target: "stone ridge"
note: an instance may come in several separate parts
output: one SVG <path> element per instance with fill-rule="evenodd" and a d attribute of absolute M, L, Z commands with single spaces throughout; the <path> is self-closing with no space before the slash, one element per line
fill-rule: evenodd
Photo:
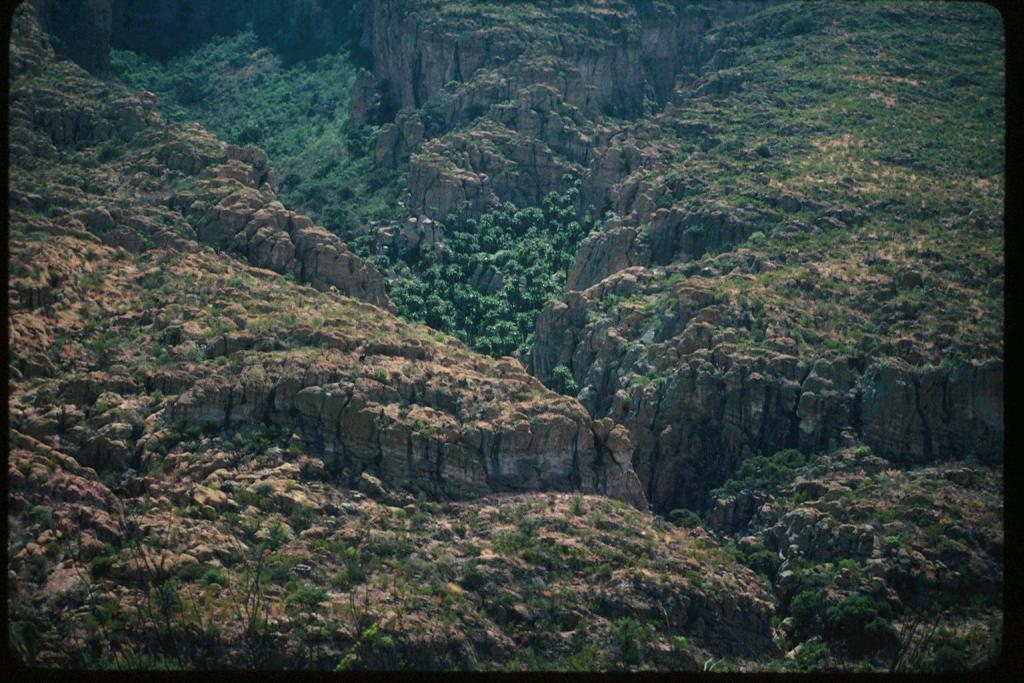
<path fill-rule="evenodd" d="M 201 176 L 196 188 L 204 196 L 199 205 L 193 204 L 189 211 L 194 220 L 198 239 L 204 243 L 244 255 L 252 264 L 294 277 L 319 289 L 333 287 L 342 293 L 358 297 L 393 311 L 394 307 L 386 295 L 383 278 L 373 267 L 350 252 L 347 246 L 331 233 L 313 224 L 311 219 L 287 210 L 278 200 L 266 201 L 274 194 L 269 184 L 271 172 L 266 156 L 261 150 L 228 145 L 223 163 Z M 192 158 L 173 162 L 193 169 L 200 165 Z"/>
<path fill-rule="evenodd" d="M 253 264 L 294 276 L 321 289 L 331 287 L 393 310 L 379 272 L 350 252 L 343 242 L 305 217 L 284 210 L 274 195 L 271 170 L 263 151 L 224 144 L 196 126 L 172 127 L 163 125 L 151 94 L 137 95 L 111 85 L 88 80 L 76 66 L 64 61 L 54 73 L 42 73 L 53 62 L 44 56 L 44 40 L 35 28 L 33 52 L 12 44 L 12 77 L 23 76 L 23 86 L 11 89 L 11 159 L 30 167 L 37 162 L 32 156 L 52 157 L 85 146 L 120 144 L 139 150 L 129 154 L 137 168 L 113 168 L 86 190 L 86 195 L 113 195 L 118 191 L 116 173 L 127 181 L 126 192 L 166 213 L 157 223 L 140 217 L 140 211 L 119 201 L 97 202 L 75 191 L 62 198 L 64 207 L 79 209 L 89 205 L 89 209 L 76 215 L 86 227 L 112 245 L 138 252 L 146 242 L 183 246 L 193 239 L 241 254 Z M 12 206 L 41 206 L 52 200 L 44 194 L 26 193 L 16 185 L 12 192 Z M 171 183 L 160 183 L 160 176 L 172 179 L 177 191 L 167 190 Z M 81 86 L 79 90 L 65 90 L 70 83 Z"/>
<path fill-rule="evenodd" d="M 222 449 L 267 428 L 325 460 L 333 475 L 353 478 L 368 470 L 390 485 L 442 496 L 478 495 L 493 490 L 577 489 L 605 493 L 644 509 L 646 502 L 631 464 L 631 447 L 622 430 L 592 421 L 579 403 L 548 391 L 513 359 L 494 360 L 472 354 L 454 341 L 394 318 L 378 272 L 349 252 L 341 240 L 276 202 L 267 157 L 258 149 L 225 145 L 196 125 L 166 126 L 153 109 L 152 99 L 88 77 L 78 66 L 55 58 L 29 11 L 19 10 L 12 53 L 12 344 L 18 358 L 11 412 L 14 428 L 68 452 L 108 476 L 130 468 L 159 468 L 168 451 Z M 197 430 L 218 436 L 195 444 L 182 436 Z"/>

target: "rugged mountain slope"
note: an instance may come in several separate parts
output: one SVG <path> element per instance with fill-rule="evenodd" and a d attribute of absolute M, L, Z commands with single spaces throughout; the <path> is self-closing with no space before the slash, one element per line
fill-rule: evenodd
<path fill-rule="evenodd" d="M 952 463 L 913 469 L 898 469 L 863 446 L 808 460 L 797 451 L 784 451 L 771 458 L 752 459 L 717 494 L 721 496 L 705 518 L 706 527 L 720 534 L 735 556 L 773 582 L 782 615 L 780 645 L 790 649 L 783 661 L 827 668 L 869 652 L 884 656 L 891 671 L 974 669 L 998 658 L 1002 638 L 1003 516 L 1001 474 L 988 468 Z M 891 616 L 896 627 L 886 625 Z"/>
<path fill-rule="evenodd" d="M 112 439 L 137 463 L 163 422 L 218 428 L 262 422 L 302 433 L 304 446 L 336 455 L 341 465 L 420 479 L 409 467 L 418 461 L 431 473 L 420 485 L 455 492 L 475 487 L 479 493 L 517 472 L 516 486 L 528 489 L 543 483 L 604 488 L 619 475 L 607 472 L 605 442 L 615 443 L 615 457 L 628 457 L 629 446 L 589 419 L 578 403 L 549 392 L 511 359 L 497 361 L 472 354 L 456 342 L 393 318 L 379 275 L 330 234 L 275 201 L 265 156 L 257 149 L 226 146 L 196 126 L 165 126 L 146 97 L 89 78 L 69 62 L 55 61 L 25 13 L 20 14 L 12 93 L 11 329 L 17 387 L 11 404 L 15 427 L 59 443 L 94 436 L 91 429 L 74 429 L 61 405 L 66 398 L 102 412 L 116 407 L 109 401 L 93 403 L 108 390 L 127 396 L 159 390 L 164 396 L 156 406 L 135 406 L 132 432 Z M 380 307 L 345 297 L 357 295 Z"/>
<path fill-rule="evenodd" d="M 710 9 L 686 5 L 615 2 L 591 6 L 574 3 L 365 3 L 356 3 L 348 20 L 360 40 L 339 44 L 373 70 L 361 72 L 350 95 L 341 93 L 333 73 L 344 70 L 344 55 L 325 55 L 337 69 L 311 62 L 276 69 L 273 37 L 260 37 L 262 48 L 253 50 L 254 34 L 217 40 L 161 64 L 129 52 L 115 52 L 115 71 L 135 85 L 157 92 L 163 112 L 178 116 L 184 111 L 231 141 L 259 143 L 282 170 L 280 195 L 317 218 L 388 273 L 397 306 L 404 316 L 439 327 L 488 354 L 525 353 L 540 307 L 560 287 L 580 237 L 557 220 L 531 218 L 539 236 L 556 229 L 574 236 L 563 245 L 506 230 L 500 241 L 480 241 L 469 254 L 464 239 L 453 254 L 446 250 L 452 232 L 479 233 L 479 223 L 501 223 L 502 211 L 556 202 L 579 201 L 573 188 L 592 157 L 605 147 L 618 122 L 660 109 L 678 78 L 684 82 L 704 59 L 702 32 L 730 17 L 762 8 L 759 3 L 717 4 Z M 115 7 L 115 45 L 152 53 L 144 39 L 159 14 L 127 3 Z M 505 238 L 524 245 L 513 262 L 539 261 L 526 269 L 507 266 Z M 217 105 L 233 102 L 248 115 L 223 117 Z M 264 10 L 259 4 L 248 15 L 258 33 Z M 350 101 L 350 116 L 337 113 L 336 100 Z M 454 278 L 467 281 L 461 289 L 444 286 Z M 347 140 L 336 135 L 340 124 L 349 127 Z M 580 215 L 584 235 L 593 222 Z M 220 22 L 229 33 L 238 21 Z"/>
<path fill-rule="evenodd" d="M 209 22 L 215 3 L 34 2 L 18 11 L 12 45 L 11 114 L 9 573 L 13 646 L 23 661 L 53 665 L 172 667 L 420 668 L 953 669 L 988 667 L 997 657 L 1002 591 L 1003 52 L 997 17 L 984 7 L 949 4 L 603 2 L 599 3 L 271 2 L 223 4 L 221 21 Z M 259 148 L 224 143 L 191 118 L 240 143 L 256 140 L 287 160 L 287 179 Z M 114 52 L 115 74 L 100 81 L 54 51 L 99 74 L 107 68 L 107 43 L 157 56 Z M 412 319 L 431 323 L 497 356 L 518 347 L 522 360 L 488 357 Z"/>
<path fill-rule="evenodd" d="M 373 74 L 363 73 L 353 93 L 350 124 L 385 123 L 377 139 L 377 163 L 393 164 L 411 152 L 408 184 L 410 210 L 443 222 L 452 213 L 456 221 L 478 216 L 500 200 L 522 205 L 538 204 L 551 188 L 561 187 L 564 175 L 581 172 L 606 145 L 616 120 L 634 118 L 662 107 L 679 80 L 686 82 L 705 58 L 701 36 L 714 24 L 764 7 L 759 3 L 727 2 L 701 7 L 678 3 L 605 2 L 592 5 L 577 3 L 463 3 L 415 2 L 401 6 L 375 1 L 369 29 L 373 48 Z"/>
<path fill-rule="evenodd" d="M 528 367 L 547 382 L 558 365 L 569 367 L 590 412 L 628 425 L 637 448 L 637 467 L 656 509 L 703 506 L 707 489 L 720 483 L 742 458 L 794 446 L 811 453 L 855 438 L 888 457 L 918 461 L 972 457 L 994 464 L 1002 458 L 1002 209 L 1002 39 L 988 9 L 955 5 L 824 6 L 776 7 L 721 28 L 707 39 L 724 48 L 713 61 L 728 68 L 708 69 L 694 87 L 679 91 L 665 112 L 619 132 L 606 155 L 624 162 L 605 178 L 606 163 L 591 165 L 582 192 L 610 205 L 624 218 L 584 241 L 567 279 L 565 300 L 549 304 L 540 316 Z"/>
<path fill-rule="evenodd" d="M 183 622 L 160 632 L 150 601 L 170 600 L 173 612 L 187 597 L 167 581 L 196 562 L 233 568 L 216 581 L 237 588 L 244 580 L 238 556 L 220 557 L 233 546 L 246 547 L 247 521 L 277 510 L 291 515 L 285 528 L 308 527 L 319 513 L 338 515 L 355 484 L 393 505 L 412 504 L 411 494 L 385 491 L 367 471 L 380 475 L 388 488 L 470 498 L 490 490 L 576 489 L 605 493 L 644 506 L 623 429 L 592 420 L 577 402 L 548 391 L 513 359 L 496 360 L 474 354 L 451 339 L 392 317 L 376 271 L 349 253 L 340 241 L 275 201 L 265 157 L 259 150 L 222 144 L 196 125 L 165 125 L 149 98 L 91 78 L 75 64 L 56 59 L 29 6 L 18 10 L 12 46 L 11 135 L 11 397 L 11 571 L 9 575 L 16 648 L 29 662 L 111 663 L 142 654 L 180 657 L 179 664 L 201 665 L 204 646 L 223 664 L 241 644 L 238 632 L 193 637 L 194 624 Z M 771 601 L 755 591 L 763 618 L 749 626 L 762 640 L 727 639 L 708 631 L 710 651 L 758 653 L 772 647 L 767 625 Z M 182 534 L 192 516 L 213 521 L 187 533 L 205 547 L 190 553 L 167 538 Z M 277 664 L 292 662 L 294 640 L 267 652 Z M 361 621 L 354 634 L 327 634 L 336 649 L 359 641 Z M 483 656 L 470 653 L 447 662 L 455 667 L 486 665 Z M 118 647 L 108 634 L 134 628 L 139 639 Z M 274 612 L 291 605 L 277 586 L 266 599 Z M 695 618 L 696 635 L 703 636 L 700 606 L 673 627 Z M 379 569 L 376 551 L 360 547 L 358 557 Z M 114 599 L 118 616 L 97 610 Z M 581 581 L 583 562 L 566 580 Z M 630 523 L 650 527 L 646 512 Z M 261 633 L 270 638 L 270 622 L 260 621 Z M 176 650 L 184 638 L 197 650 Z M 58 617 L 79 609 L 69 622 Z"/>

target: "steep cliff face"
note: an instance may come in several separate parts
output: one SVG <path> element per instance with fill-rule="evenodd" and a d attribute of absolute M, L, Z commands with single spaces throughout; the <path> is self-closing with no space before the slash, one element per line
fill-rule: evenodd
<path fill-rule="evenodd" d="M 629 197 L 629 205 L 615 204 L 632 221 L 641 216 L 643 225 L 624 225 L 615 219 L 606 223 L 607 229 L 591 235 L 582 243 L 566 279 L 566 290 L 583 290 L 621 270 L 635 266 L 655 266 L 700 258 L 702 254 L 719 252 L 741 244 L 754 233 L 772 227 L 782 221 L 782 214 L 769 207 L 749 210 L 710 200 L 694 210 L 661 206 L 650 198 L 636 198 L 637 186 L 624 182 L 612 191 L 616 201 Z M 594 189 L 592 185 L 585 185 L 584 189 Z"/>
<path fill-rule="evenodd" d="M 222 430 L 259 421 L 300 436 L 304 449 L 321 457 L 331 472 L 372 472 L 390 486 L 437 496 L 458 498 L 490 491 L 526 491 L 550 488 L 602 492 L 644 507 L 645 498 L 630 464 L 631 449 L 628 440 L 613 441 L 589 420 L 587 413 L 571 400 L 556 401 L 514 362 L 501 363 L 492 378 L 485 372 L 490 368 L 446 368 L 441 353 L 430 345 L 408 341 L 404 343 L 365 344 L 350 354 L 331 353 L 314 363 L 301 356 L 290 356 L 273 363 L 244 362 L 229 375 L 201 381 L 167 406 L 165 418 L 172 423 L 210 425 Z M 507 390 L 518 396 L 516 405 L 504 406 L 500 400 Z M 364 360 L 352 366 L 356 354 Z"/>
<path fill-rule="evenodd" d="M 449 83 L 470 84 L 486 72 L 494 70 L 506 76 L 506 91 L 490 88 L 494 103 L 519 97 L 518 89 L 530 85 L 550 67 L 568 66 L 559 98 L 587 114 L 605 112 L 628 119 L 642 113 L 646 96 L 656 104 L 665 103 L 681 72 L 694 72 L 710 55 L 702 36 L 711 26 L 766 7 L 765 3 L 727 2 L 711 8 L 675 3 L 610 2 L 598 8 L 581 7 L 575 3 L 510 3 L 502 8 L 454 6 L 428 1 L 399 4 L 374 1 L 369 32 L 373 46 L 373 75 L 382 107 L 374 113 L 376 122 L 386 123 L 402 108 L 419 109 L 440 95 Z M 365 120 L 362 103 L 353 103 L 356 126 Z M 548 68 L 534 60 L 543 55 Z"/>
<path fill-rule="evenodd" d="M 134 0 L 113 0 L 106 5 L 112 5 L 113 46 L 165 58 L 201 44 L 215 35 L 228 35 L 244 30 L 250 25 L 266 42 L 290 57 L 304 57 L 345 49 L 357 49 L 369 4 L 361 0 L 340 3 L 334 2 L 279 0 L 231 0 L 219 1 L 171 0 L 159 2 L 138 2 Z"/>
<path fill-rule="evenodd" d="M 773 350 L 752 345 L 744 321 L 751 314 L 715 292 L 725 290 L 714 279 L 675 288 L 669 309 L 659 312 L 655 291 L 672 271 L 649 273 L 630 268 L 586 291 L 567 295 L 565 303 L 550 304 L 541 315 L 530 360 L 531 371 L 547 381 L 557 366 L 570 367 L 581 390 L 580 399 L 595 418 L 608 416 L 628 427 L 636 453 L 634 465 L 655 510 L 708 505 L 707 491 L 722 482 L 744 459 L 791 447 L 814 453 L 854 440 L 868 444 L 877 452 L 904 463 L 969 458 L 992 464 L 1001 463 L 1003 444 L 1003 366 L 1001 360 L 961 361 L 950 367 L 912 366 L 898 359 L 875 360 L 865 355 L 807 354 L 779 339 Z"/>
<path fill-rule="evenodd" d="M 112 28 L 113 0 L 31 0 L 42 26 L 50 35 L 57 51 L 76 62 L 89 72 L 98 73 L 106 71 L 109 65 L 109 53 Z"/>
<path fill-rule="evenodd" d="M 454 214 L 457 220 L 472 219 L 497 202 L 537 203 L 542 195 L 531 188 L 558 188 L 565 173 L 579 174 L 609 140 L 609 125 L 661 108 L 679 83 L 688 81 L 709 55 L 702 37 L 713 25 L 764 7 L 756 3 L 719 3 L 709 9 L 684 4 L 614 2 L 588 8 L 571 3 L 540 5 L 529 3 L 473 7 L 427 2 L 401 4 L 375 2 L 369 27 L 373 48 L 373 71 L 363 73 L 353 93 L 349 125 L 384 124 L 378 139 L 378 162 L 391 166 L 411 155 L 409 186 L 410 209 L 438 220 Z M 510 133 L 495 133 L 494 122 Z"/>

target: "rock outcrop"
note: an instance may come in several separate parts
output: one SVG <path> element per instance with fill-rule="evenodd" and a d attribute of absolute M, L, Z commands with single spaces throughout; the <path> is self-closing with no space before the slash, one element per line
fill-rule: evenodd
<path fill-rule="evenodd" d="M 945 168 L 943 158 L 966 153 L 1000 189 L 999 46 L 995 33 L 969 46 L 958 42 L 962 50 L 988 50 L 991 60 L 977 70 L 990 85 L 975 94 L 990 104 L 993 147 L 981 151 L 949 129 L 905 144 L 917 124 L 904 126 L 900 144 L 909 145 L 901 158 L 883 154 L 876 161 L 896 175 L 913 163 L 914 172 L 931 179 L 915 191 L 883 201 L 864 201 L 873 176 L 860 172 L 849 149 L 898 144 L 880 133 L 869 117 L 836 130 L 833 118 L 789 116 L 776 98 L 798 96 L 806 107 L 825 110 L 844 97 L 879 98 L 879 93 L 859 91 L 860 79 L 822 86 L 793 85 L 807 75 L 803 68 L 759 59 L 812 31 L 818 41 L 833 41 L 828 27 L 860 20 L 816 13 L 798 18 L 785 5 L 712 28 L 704 36 L 703 60 L 687 82 L 678 81 L 660 110 L 614 129 L 604 146 L 589 156 L 581 181 L 581 202 L 615 214 L 586 237 L 567 275 L 563 301 L 552 302 L 540 313 L 527 368 L 547 383 L 568 369 L 581 392 L 577 396 L 596 419 L 609 418 L 628 427 L 635 451 L 634 466 L 655 509 L 709 506 L 707 494 L 751 455 L 769 455 L 785 447 L 820 452 L 860 440 L 897 464 L 967 459 L 996 465 L 1003 459 L 1002 190 L 958 189 L 955 218 L 948 215 L 948 192 L 939 187 L 953 170 Z M 810 148 L 831 181 L 792 171 L 803 163 Z M 926 62 L 910 47 L 906 58 L 906 79 Z M 929 107 L 943 107 L 941 94 L 929 99 Z M 902 225 L 928 225 L 919 231 L 902 232 Z M 930 108 L 916 109 L 913 116 L 927 119 Z M 761 126 L 758 111 L 772 111 Z M 966 111 L 954 116 L 981 122 Z"/>
<path fill-rule="evenodd" d="M 349 353 L 327 352 L 314 363 L 297 357 L 253 364 L 242 361 L 227 375 L 201 381 L 165 406 L 164 419 L 172 425 L 197 425 L 222 429 L 262 422 L 300 435 L 303 449 L 322 458 L 330 472 L 373 473 L 390 486 L 455 498 L 491 491 L 523 491 L 553 489 L 603 492 L 644 509 L 647 502 L 631 465 L 632 448 L 621 426 L 609 436 L 600 429 L 592 431 L 590 419 L 578 403 L 567 399 L 555 401 L 511 359 L 498 366 L 500 373 L 492 378 L 464 368 L 436 365 L 442 358 L 437 350 L 412 341 L 390 347 L 362 344 Z M 537 395 L 528 403 L 502 406 L 501 396 Z"/>
<path fill-rule="evenodd" d="M 644 509 L 647 502 L 632 470 L 630 442 L 620 432 L 597 431 L 581 404 L 548 391 L 513 359 L 486 360 L 392 317 L 382 278 L 335 236 L 287 208 L 274 196 L 272 170 L 262 150 L 224 144 L 197 125 L 168 126 L 154 110 L 152 98 L 91 79 L 73 63 L 56 59 L 28 12 L 21 12 L 18 30 L 35 43 L 16 45 L 12 102 L 14 258 L 11 286 L 20 305 L 13 315 L 12 337 L 20 348 L 19 375 L 30 383 L 20 393 L 17 429 L 70 452 L 82 463 L 111 476 L 141 465 L 156 467 L 177 434 L 196 429 L 231 432 L 258 427 L 296 433 L 297 445 L 322 458 L 333 475 L 373 473 L 391 487 L 453 497 L 496 491 L 579 490 L 607 493 Z M 72 172 L 57 183 L 32 185 L 35 174 L 50 172 L 52 164 L 78 165 L 84 158 L 93 170 L 87 177 Z M 81 112 L 69 127 L 52 125 L 50 112 Z M 63 79 L 59 90 L 33 78 L 45 69 Z M 32 229 L 54 235 L 54 241 L 41 242 L 25 237 Z M 78 350 L 61 355 L 52 350 L 57 339 Z M 133 262 L 131 269 L 106 265 L 119 257 Z M 44 387 L 32 380 L 56 376 L 64 380 Z M 157 390 L 162 396 L 159 408 L 144 397 Z M 105 127 L 80 125 L 84 120 L 110 122 Z M 134 375 L 126 369 L 141 365 L 147 371 Z"/>
<path fill-rule="evenodd" d="M 605 158 L 611 131 L 604 118 L 629 119 L 665 104 L 680 78 L 685 82 L 710 57 L 701 38 L 714 25 L 761 7 L 751 3 L 719 3 L 712 11 L 694 11 L 686 5 L 619 2 L 597 8 L 525 5 L 508 7 L 513 26 L 491 21 L 490 9 L 467 10 L 426 4 L 399 7 L 389 2 L 373 2 L 367 29 L 374 70 L 361 72 L 351 99 L 349 123 L 357 128 L 370 123 L 383 124 L 377 139 L 376 163 L 391 168 L 410 158 L 409 205 L 413 211 L 443 221 L 451 214 L 459 222 L 473 218 L 497 202 L 536 204 L 569 173 L 578 175 L 597 157 Z"/>
<path fill-rule="evenodd" d="M 241 148 L 228 145 L 225 151 L 224 163 L 211 166 L 200 178 L 199 185 L 206 199 L 192 204 L 189 210 L 195 222 L 198 239 L 204 243 L 241 253 L 252 264 L 294 277 L 319 289 L 335 288 L 339 291 L 394 310 L 384 288 L 384 281 L 375 269 L 351 252 L 337 236 L 313 224 L 311 219 L 288 210 L 277 200 L 266 201 L 273 192 L 268 183 L 270 171 L 265 153 L 255 148 Z"/>
<path fill-rule="evenodd" d="M 773 573 L 780 602 L 789 603 L 797 593 L 831 576 L 836 592 L 869 595 L 898 609 L 989 600 L 1001 591 L 1003 531 L 997 510 L 1001 509 L 1000 475 L 987 468 L 954 463 L 908 470 L 893 470 L 888 462 L 861 449 L 835 452 L 799 472 L 794 482 L 745 492 L 719 501 L 706 517 L 706 524 L 720 534 L 734 536 L 746 552 L 777 556 Z M 940 487 L 944 493 L 936 500 L 927 491 Z"/>
<path fill-rule="evenodd" d="M 509 201 L 521 206 L 539 205 L 549 192 L 564 187 L 564 178 L 573 171 L 573 166 L 559 159 L 544 143 L 511 132 L 499 126 L 488 124 L 465 134 L 453 134 L 436 143 L 427 143 L 421 152 L 414 154 L 410 160 L 409 183 L 410 208 L 418 214 L 444 221 L 450 215 L 456 216 L 458 221 L 478 217 L 503 201 Z M 461 170 L 453 173 L 449 170 L 453 164 Z"/>
<path fill-rule="evenodd" d="M 463 8 L 439 8 L 425 3 L 420 7 L 399 7 L 387 2 L 374 2 L 369 26 L 373 47 L 373 75 L 381 94 L 382 108 L 376 112 L 378 122 L 387 122 L 401 107 L 421 108 L 451 82 L 464 83 L 472 81 L 480 71 L 519 61 L 509 74 L 519 72 L 515 85 L 530 84 L 530 70 L 539 66 L 529 61 L 542 53 L 569 60 L 574 69 L 565 76 L 564 101 L 586 112 L 606 111 L 627 118 L 641 112 L 645 95 L 663 104 L 681 71 L 696 69 L 708 56 L 701 38 L 712 25 L 758 9 L 757 3 L 729 2 L 708 11 L 694 11 L 682 4 L 652 6 L 646 3 L 617 2 L 599 9 L 562 6 L 510 8 L 515 28 L 483 20 L 487 9 L 466 12 Z M 361 113 L 363 102 L 354 102 L 356 125 L 371 119 Z M 572 25 L 581 36 L 558 34 L 559 27 Z M 460 30 L 464 24 L 487 27 L 474 33 Z"/>
<path fill-rule="evenodd" d="M 701 277 L 678 281 L 669 300 L 649 298 L 661 289 L 666 273 L 627 269 L 582 292 L 569 292 L 564 301 L 548 304 L 539 319 L 528 368 L 546 382 L 558 365 L 570 368 L 581 391 L 579 398 L 595 418 L 609 418 L 628 426 L 635 450 L 634 465 L 652 504 L 659 510 L 707 505 L 706 491 L 722 482 L 742 459 L 791 447 L 814 453 L 856 439 L 895 461 L 912 462 L 972 458 L 992 464 L 1002 461 L 1003 418 L 1003 373 L 1001 360 L 962 361 L 950 367 L 914 366 L 898 359 L 886 361 L 835 354 L 807 356 L 780 339 L 772 351 L 752 349 L 740 341 L 748 336 L 743 312 L 718 294 Z M 663 300 L 666 306 L 653 327 L 647 310 Z M 634 301 L 603 311 L 606 301 Z"/>
<path fill-rule="evenodd" d="M 726 206 L 709 206 L 698 211 L 688 212 L 675 208 L 656 208 L 652 201 L 647 209 L 633 210 L 633 217 L 639 216 L 648 223 L 642 227 L 610 221 L 603 231 L 593 234 L 582 243 L 566 280 L 566 290 L 584 290 L 614 273 L 635 266 L 654 266 L 693 260 L 708 252 L 717 252 L 742 242 L 758 229 L 778 219 L 771 211 L 748 215 Z"/>
<path fill-rule="evenodd" d="M 980 364 L 961 364 L 951 370 L 936 368 L 913 369 L 892 364 L 871 366 L 864 375 L 860 418 L 865 440 L 880 452 L 898 454 L 917 462 L 973 456 L 990 463 L 1000 461 L 1003 449 L 1004 421 L 1003 364 L 1001 360 L 989 360 Z"/>
<path fill-rule="evenodd" d="M 391 309 L 382 278 L 375 268 L 356 257 L 338 237 L 312 224 L 311 219 L 288 211 L 277 201 L 272 188 L 272 172 L 265 154 L 256 148 L 225 145 L 197 126 L 166 127 L 156 110 L 154 97 L 146 93 L 136 94 L 85 78 L 72 64 L 64 63 L 61 68 L 80 85 L 70 92 L 38 84 L 11 89 L 11 126 L 12 158 L 30 168 L 40 156 L 51 158 L 74 147 L 121 144 L 145 139 L 143 152 L 119 156 L 113 160 L 127 179 L 121 191 L 136 197 L 160 196 L 154 208 L 106 204 L 93 198 L 116 192 L 114 178 L 99 179 L 83 193 L 62 197 L 69 209 L 82 209 L 76 216 L 85 229 L 109 243 L 138 253 L 148 244 L 176 244 L 181 247 L 194 240 L 235 251 L 254 265 L 292 276 L 321 289 L 331 288 Z M 29 76 L 43 70 L 46 39 L 37 27 L 24 29 L 36 42 L 32 51 L 15 46 L 12 52 L 12 76 Z M 15 195 L 21 206 L 55 202 L 51 189 L 43 187 L 40 197 Z M 188 186 L 175 193 L 167 188 L 174 184 Z M 167 178 L 163 185 L 155 178 Z"/>

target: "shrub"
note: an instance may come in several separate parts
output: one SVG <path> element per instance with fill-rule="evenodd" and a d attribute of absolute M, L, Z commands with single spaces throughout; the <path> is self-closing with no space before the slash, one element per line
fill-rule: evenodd
<path fill-rule="evenodd" d="M 777 553 L 769 550 L 763 550 L 754 552 L 747 556 L 745 564 L 755 571 L 766 576 L 770 581 L 774 582 L 776 578 L 781 561 L 778 557 Z"/>
<path fill-rule="evenodd" d="M 785 449 L 774 454 L 771 458 L 772 462 L 781 466 L 791 468 L 795 468 L 803 466 L 806 462 L 806 456 L 800 451 L 796 449 Z"/>
<path fill-rule="evenodd" d="M 827 644 L 816 639 L 813 641 L 805 643 L 797 657 L 795 663 L 799 671 L 820 671 L 821 667 L 821 660 L 827 657 L 829 653 Z"/>
<path fill-rule="evenodd" d="M 289 523 L 297 531 L 306 529 L 311 526 L 316 516 L 311 508 L 300 508 L 293 510 L 289 516 Z"/>
<path fill-rule="evenodd" d="M 317 586 L 307 585 L 302 585 L 287 596 L 286 600 L 286 604 L 294 608 L 310 611 L 316 608 L 319 604 L 327 599 L 327 593 L 325 589 Z"/>
<path fill-rule="evenodd" d="M 801 641 L 821 631 L 821 618 L 826 605 L 824 599 L 817 590 L 807 590 L 801 592 L 794 597 L 789 606 L 789 613 L 793 620 L 794 635 L 796 640 Z"/>
<path fill-rule="evenodd" d="M 177 572 L 176 577 L 180 580 L 186 582 L 196 581 L 203 576 L 203 565 L 196 563 L 192 564 L 186 565 Z"/>
<path fill-rule="evenodd" d="M 927 671 L 936 672 L 948 672 L 963 671 L 971 668 L 970 658 L 963 650 L 950 644 L 944 644 L 939 646 L 933 654 L 922 661 L 922 668 Z"/>
<path fill-rule="evenodd" d="M 115 560 L 113 556 L 99 556 L 92 559 L 90 566 L 90 571 L 93 577 L 100 578 L 108 576 Z"/>
<path fill-rule="evenodd" d="M 268 579 L 274 584 L 283 585 L 288 581 L 292 569 L 302 561 L 297 557 L 271 557 L 268 561 L 266 566 Z"/>
<path fill-rule="evenodd" d="M 203 583 L 207 585 L 216 584 L 222 586 L 226 586 L 228 582 L 228 577 L 226 572 L 222 568 L 214 567 L 210 567 L 202 576 Z"/>
<path fill-rule="evenodd" d="M 289 535 L 280 521 L 276 520 L 269 526 L 268 545 L 272 550 L 276 550 L 285 544 L 289 539 Z"/>
<path fill-rule="evenodd" d="M 675 509 L 669 512 L 668 520 L 677 526 L 689 529 L 695 528 L 701 525 L 701 518 L 694 511 L 686 509 Z"/>
<path fill-rule="evenodd" d="M 487 577 L 481 570 L 477 564 L 474 562 L 467 565 L 465 569 L 460 583 L 470 590 L 475 590 L 480 588 L 485 584 Z"/>
<path fill-rule="evenodd" d="M 770 457 L 756 456 L 744 461 L 733 476 L 720 487 L 710 492 L 716 497 L 734 495 L 744 490 L 769 488 L 792 481 L 795 476 L 796 470 L 807 463 L 807 457 L 797 449 L 786 449 L 776 453 Z"/>
<path fill-rule="evenodd" d="M 573 376 L 572 372 L 566 365 L 558 365 L 553 369 L 551 383 L 549 388 L 563 395 L 575 396 L 578 392 L 578 388 Z"/>
<path fill-rule="evenodd" d="M 858 643 L 858 647 L 863 647 L 862 651 L 868 653 L 877 652 L 882 653 L 891 651 L 899 646 L 899 635 L 891 622 L 887 619 L 879 617 L 871 621 L 864 627 L 863 634 Z"/>
<path fill-rule="evenodd" d="M 779 36 L 784 37 L 794 37 L 809 32 L 813 27 L 813 17 L 809 15 L 799 15 L 788 20 L 779 30 Z"/>
<path fill-rule="evenodd" d="M 640 665 L 644 644 L 653 636 L 654 628 L 649 624 L 644 624 L 635 619 L 626 617 L 613 622 L 612 639 L 617 648 L 619 656 L 626 665 Z"/>
<path fill-rule="evenodd" d="M 153 589 L 152 594 L 154 604 L 161 614 L 167 619 L 181 611 L 182 605 L 181 598 L 178 592 L 179 582 L 173 578 L 158 585 Z"/>
<path fill-rule="evenodd" d="M 866 596 L 854 595 L 846 598 L 841 604 L 828 607 L 824 617 L 825 629 L 829 639 L 843 642 L 853 654 L 859 655 L 890 650 L 898 644 L 898 638 L 894 628 L 888 620 L 892 613 L 888 605 Z"/>
<path fill-rule="evenodd" d="M 571 506 L 571 511 L 573 515 L 577 516 L 581 516 L 584 512 L 583 507 L 583 501 L 582 494 L 578 493 L 575 493 L 572 499 Z"/>
<path fill-rule="evenodd" d="M 101 147 L 97 156 L 98 162 L 105 163 L 112 160 L 120 155 L 120 151 L 116 145 L 108 142 Z"/>
<path fill-rule="evenodd" d="M 47 527 L 52 526 L 53 522 L 52 512 L 49 507 L 42 505 L 36 505 L 29 508 L 27 515 L 32 523 Z"/>

